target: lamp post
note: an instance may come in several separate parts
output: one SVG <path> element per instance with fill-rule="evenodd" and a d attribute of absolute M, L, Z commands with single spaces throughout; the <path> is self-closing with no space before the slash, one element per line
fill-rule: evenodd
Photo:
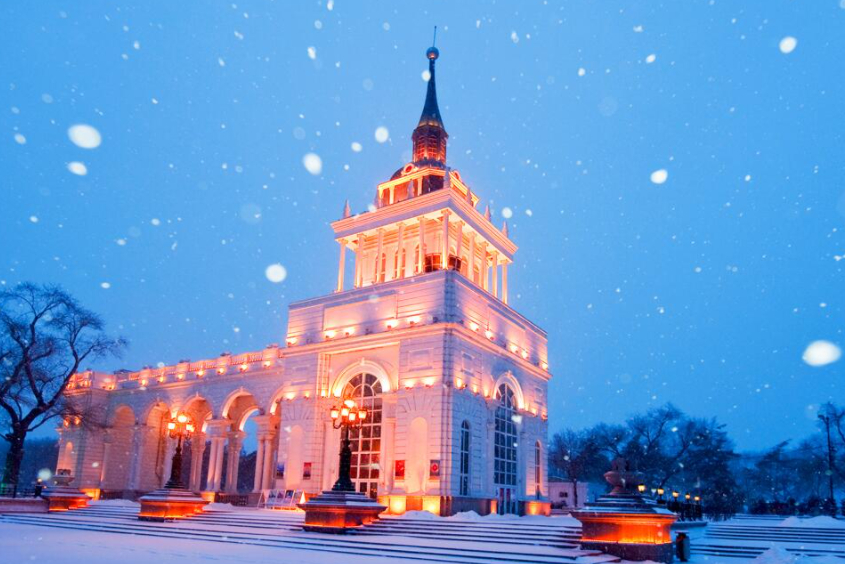
<path fill-rule="evenodd" d="M 330 412 L 334 429 L 342 429 L 342 445 L 339 458 L 339 475 L 331 491 L 342 492 L 355 492 L 355 487 L 351 479 L 351 442 L 349 438 L 349 428 L 360 427 L 367 417 L 367 410 L 358 407 L 352 399 L 346 399 L 337 407 L 333 407 Z"/>
<path fill-rule="evenodd" d="M 189 417 L 185 413 L 180 413 L 170 421 L 167 426 L 169 436 L 177 441 L 177 445 L 172 460 L 171 471 L 170 478 L 164 487 L 168 489 L 183 489 L 182 478 L 182 449 L 183 439 L 189 439 L 194 432 L 195 428 Z"/>

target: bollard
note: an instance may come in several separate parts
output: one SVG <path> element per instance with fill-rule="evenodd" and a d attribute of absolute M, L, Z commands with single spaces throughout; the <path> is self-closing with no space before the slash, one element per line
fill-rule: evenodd
<path fill-rule="evenodd" d="M 681 532 L 676 535 L 676 540 L 675 544 L 676 550 L 676 555 L 681 562 L 688 562 L 690 557 L 690 539 L 686 533 Z"/>

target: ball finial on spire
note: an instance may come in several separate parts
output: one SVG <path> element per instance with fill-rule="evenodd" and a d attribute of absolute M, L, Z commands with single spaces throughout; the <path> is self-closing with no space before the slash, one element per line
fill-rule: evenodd
<path fill-rule="evenodd" d="M 436 41 L 436 36 L 437 26 L 434 26 L 434 33 L 433 38 L 432 45 L 426 52 L 426 57 L 432 61 L 436 60 L 439 56 L 439 50 L 435 47 Z"/>

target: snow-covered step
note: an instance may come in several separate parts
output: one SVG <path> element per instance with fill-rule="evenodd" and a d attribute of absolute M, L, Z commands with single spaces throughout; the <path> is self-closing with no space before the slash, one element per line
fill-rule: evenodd
<path fill-rule="evenodd" d="M 111 507 L 94 503 L 90 508 L 67 513 L 40 515 L 5 515 L 1 520 L 8 522 L 71 529 L 166 538 L 174 538 L 253 545 L 268 546 L 298 550 L 379 555 L 397 559 L 464 564 L 499 563 L 530 564 L 560 564 L 578 562 L 602 563 L 607 562 L 619 562 L 617 558 L 594 551 L 563 549 L 537 544 L 515 544 L 511 549 L 506 545 L 491 546 L 486 534 L 478 536 L 476 540 L 445 539 L 435 531 L 428 538 L 399 535 L 374 536 L 370 535 L 329 536 L 301 531 L 302 515 L 294 513 L 286 514 L 262 510 L 223 512 L 210 511 L 196 517 L 171 523 L 153 523 L 136 520 L 137 508 Z M 521 535 L 520 527 L 511 527 L 511 533 L 515 538 Z M 500 530 L 508 528 L 504 525 L 492 528 Z"/>

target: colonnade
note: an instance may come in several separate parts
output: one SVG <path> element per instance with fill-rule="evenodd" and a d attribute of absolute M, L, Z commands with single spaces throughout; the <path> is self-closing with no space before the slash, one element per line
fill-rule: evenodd
<path fill-rule="evenodd" d="M 508 265 L 510 261 L 487 242 L 477 243 L 477 232 L 470 230 L 468 243 L 464 243 L 464 221 L 450 219 L 452 212 L 446 208 L 434 221 L 422 215 L 415 219 L 395 223 L 390 227 L 395 227 L 396 239 L 390 246 L 391 252 L 387 253 L 385 239 L 388 232 L 385 227 L 375 229 L 375 254 L 371 263 L 373 270 L 371 277 L 365 271 L 367 260 L 366 246 L 372 243 L 371 236 L 360 232 L 354 239 L 338 238 L 340 248 L 336 292 L 343 292 L 346 267 L 346 250 L 349 243 L 355 242 L 355 262 L 354 287 L 361 287 L 367 282 L 378 283 L 401 278 L 425 271 L 425 258 L 429 249 L 426 244 L 426 222 L 436 221 L 442 232 L 438 251 L 441 269 L 448 269 L 452 243 L 454 240 L 455 256 L 468 258 L 467 273 L 468 279 L 507 304 L 508 300 Z M 420 251 L 409 261 L 406 232 L 415 228 L 417 236 L 416 248 Z M 476 268 L 479 272 L 479 278 L 474 277 Z"/>

